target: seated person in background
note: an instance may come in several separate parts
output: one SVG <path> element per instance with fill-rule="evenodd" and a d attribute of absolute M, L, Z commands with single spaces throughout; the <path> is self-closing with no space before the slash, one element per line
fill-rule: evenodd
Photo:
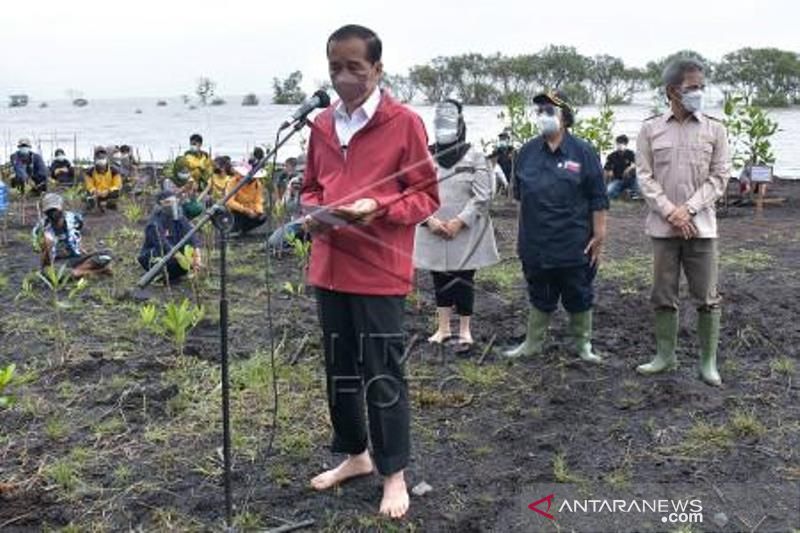
<path fill-rule="evenodd" d="M 75 181 L 75 174 L 73 166 L 65 154 L 64 150 L 59 148 L 54 151 L 54 158 L 50 166 L 50 177 L 60 184 L 70 186 L 74 185 Z"/>
<path fill-rule="evenodd" d="M 102 212 L 105 207 L 116 209 L 118 200 L 122 189 L 122 179 L 120 175 L 112 169 L 109 163 L 107 152 L 105 149 L 101 148 L 95 151 L 95 159 L 94 166 L 85 174 L 85 186 L 87 195 L 85 200 L 87 210 L 91 210 L 97 208 Z"/>
<path fill-rule="evenodd" d="M 297 175 L 298 158 L 290 157 L 285 161 L 283 170 L 276 173 L 275 184 L 273 190 L 273 201 L 276 206 L 284 199 L 289 181 Z"/>
<path fill-rule="evenodd" d="M 156 207 L 145 228 L 145 238 L 137 259 L 144 270 L 148 270 L 189 232 L 192 226 L 183 213 L 177 197 L 173 192 L 163 191 L 158 195 Z M 178 260 L 174 257 L 165 265 L 167 276 L 170 281 L 180 278 L 188 273 L 180 264 Z M 197 271 L 201 268 L 200 240 L 196 233 L 189 243 L 194 249 L 192 261 L 192 270 Z M 186 246 L 182 251 L 186 252 Z"/>
<path fill-rule="evenodd" d="M 616 138 L 616 150 L 612 152 L 608 155 L 604 168 L 604 173 L 607 180 L 612 180 L 608 183 L 607 190 L 607 196 L 611 199 L 617 199 L 626 190 L 630 190 L 630 199 L 639 199 L 640 193 L 636 177 L 635 153 L 627 148 L 629 140 L 626 135 L 621 135 Z"/>
<path fill-rule="evenodd" d="M 200 134 L 195 133 L 190 136 L 190 148 L 183 156 L 186 166 L 199 190 L 203 190 L 206 186 L 207 182 L 213 171 L 213 164 L 210 155 L 202 149 L 203 139 Z"/>
<path fill-rule="evenodd" d="M 230 157 L 226 156 L 219 156 L 214 159 L 214 164 L 213 173 L 205 189 L 197 199 L 208 204 L 221 200 L 225 193 L 227 184 L 233 173 Z"/>
<path fill-rule="evenodd" d="M 263 203 L 263 186 L 258 178 L 253 178 L 232 197 L 226 205 L 234 219 L 233 234 L 242 235 L 263 224 L 266 220 Z M 240 183 L 249 170 L 243 166 L 234 168 L 234 175 L 229 181 L 226 188 L 226 194 Z"/>
<path fill-rule="evenodd" d="M 291 178 L 286 185 L 282 203 L 285 207 L 286 216 L 289 218 L 289 222 L 274 231 L 267 240 L 271 251 L 282 251 L 290 247 L 290 239 L 295 238 L 300 239 L 305 241 L 311 237 L 303 231 L 303 220 L 300 202 L 300 193 L 302 184 L 304 168 L 304 159 L 298 159 L 296 163 L 296 171 L 294 177 Z"/>
<path fill-rule="evenodd" d="M 733 205 L 743 206 L 754 205 L 752 198 L 756 195 L 765 195 L 767 190 L 768 183 L 762 182 L 752 183 L 752 167 L 755 165 L 751 162 L 747 162 L 743 168 L 738 178 L 740 198 Z"/>
<path fill-rule="evenodd" d="M 111 263 L 112 259 L 109 252 L 85 253 L 81 246 L 83 220 L 80 215 L 71 211 L 64 211 L 63 199 L 59 194 L 49 193 L 43 197 L 41 208 L 44 216 L 35 226 L 32 233 L 34 247 L 41 255 L 41 264 L 42 270 L 50 265 L 60 269 L 60 264 L 67 263 L 72 278 L 80 278 L 84 276 L 101 273 L 111 273 Z"/>
<path fill-rule="evenodd" d="M 137 174 L 138 166 L 138 162 L 131 153 L 131 149 L 129 145 L 121 145 L 115 151 L 111 159 L 111 166 L 122 177 L 126 190 L 132 190 L 140 192 L 143 188 L 139 182 Z"/>
<path fill-rule="evenodd" d="M 186 162 L 186 158 L 182 156 L 176 159 L 173 166 L 171 177 L 165 178 L 162 183 L 162 190 L 174 193 L 185 216 L 190 220 L 200 215 L 203 211 L 203 205 L 198 198 L 198 189 L 197 182 L 194 180 Z"/>
<path fill-rule="evenodd" d="M 31 191 L 36 195 L 46 192 L 47 186 L 48 170 L 41 156 L 33 151 L 30 139 L 24 138 L 18 140 L 17 151 L 12 154 L 10 158 L 11 165 L 14 171 L 14 177 L 11 182 L 12 187 L 16 188 L 22 193 L 24 193 L 26 183 L 30 181 Z"/>

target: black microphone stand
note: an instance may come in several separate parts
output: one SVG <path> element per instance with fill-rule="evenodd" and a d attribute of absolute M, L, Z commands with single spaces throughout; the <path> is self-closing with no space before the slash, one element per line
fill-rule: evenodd
<path fill-rule="evenodd" d="M 231 217 L 225 206 L 229 200 L 237 194 L 239 190 L 252 181 L 256 173 L 260 171 L 268 161 L 286 142 L 307 124 L 304 118 L 295 123 L 289 133 L 277 142 L 275 146 L 256 163 L 245 177 L 219 201 L 208 208 L 197 220 L 190 231 L 147 272 L 137 282 L 138 287 L 143 288 L 150 284 L 160 272 L 166 273 L 166 265 L 192 238 L 210 220 L 218 232 L 220 249 L 220 282 L 219 305 L 221 376 L 222 394 L 223 449 L 224 472 L 223 476 L 226 524 L 229 530 L 232 526 L 231 450 L 229 365 L 228 350 L 228 314 L 226 252 L 231 224 Z M 292 528 L 305 527 L 310 524 L 306 522 Z"/>

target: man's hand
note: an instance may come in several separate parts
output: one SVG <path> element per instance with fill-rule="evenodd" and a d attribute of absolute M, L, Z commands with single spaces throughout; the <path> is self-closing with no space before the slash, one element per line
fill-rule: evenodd
<path fill-rule="evenodd" d="M 378 215 L 378 205 L 377 201 L 371 198 L 363 198 L 357 200 L 352 203 L 334 208 L 332 211 L 333 214 L 351 222 L 357 222 L 361 224 L 368 224 Z"/>
<path fill-rule="evenodd" d="M 674 226 L 681 227 L 688 223 L 691 223 L 692 219 L 692 216 L 689 211 L 687 206 L 685 204 L 676 208 L 671 212 L 667 218 L 667 221 Z"/>
<path fill-rule="evenodd" d="M 430 230 L 433 234 L 445 239 L 450 240 L 452 236 L 449 230 L 443 221 L 433 216 L 426 221 L 426 224 Z"/>
<path fill-rule="evenodd" d="M 200 271 L 202 267 L 202 263 L 200 254 L 199 254 L 196 249 L 194 255 L 193 253 L 192 269 L 195 274 L 196 274 Z"/>
<path fill-rule="evenodd" d="M 695 225 L 691 221 L 681 225 L 674 225 L 680 232 L 682 237 L 686 240 L 692 239 L 698 235 L 698 231 Z"/>
<path fill-rule="evenodd" d="M 444 225 L 450 235 L 450 239 L 455 238 L 458 233 L 465 227 L 465 223 L 460 219 L 456 217 L 450 220 Z"/>
<path fill-rule="evenodd" d="M 320 221 L 316 219 L 310 215 L 307 215 L 303 220 L 302 227 L 304 232 L 313 235 L 323 233 L 329 231 L 331 228 L 331 226 Z"/>
<path fill-rule="evenodd" d="M 583 253 L 590 256 L 590 262 L 592 266 L 596 266 L 600 259 L 605 239 L 605 234 L 595 233 L 587 245 Z"/>

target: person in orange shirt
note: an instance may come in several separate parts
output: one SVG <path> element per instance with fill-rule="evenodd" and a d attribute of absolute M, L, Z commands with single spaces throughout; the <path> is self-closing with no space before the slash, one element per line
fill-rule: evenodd
<path fill-rule="evenodd" d="M 267 217 L 264 213 L 263 186 L 259 179 L 254 178 L 237 192 L 226 204 L 234 219 L 234 224 L 232 230 L 232 235 L 242 235 L 265 223 Z M 234 175 L 228 182 L 226 188 L 226 195 L 238 185 L 247 173 L 247 168 L 238 166 L 234 170 Z"/>

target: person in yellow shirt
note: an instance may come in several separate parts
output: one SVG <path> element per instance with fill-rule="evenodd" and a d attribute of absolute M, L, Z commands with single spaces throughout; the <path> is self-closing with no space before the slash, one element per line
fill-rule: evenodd
<path fill-rule="evenodd" d="M 242 235 L 263 224 L 267 218 L 264 212 L 263 186 L 259 179 L 253 179 L 241 189 L 226 204 L 234 219 L 234 225 L 232 229 L 232 235 Z M 234 188 L 243 178 L 247 173 L 247 168 L 238 166 L 234 171 L 234 175 L 229 181 L 226 188 L 226 194 Z"/>
<path fill-rule="evenodd" d="M 206 186 L 213 173 L 213 163 L 209 154 L 202 149 L 203 139 L 200 134 L 195 133 L 190 136 L 190 148 L 184 155 L 184 160 L 192 178 L 198 186 L 202 191 Z"/>
<path fill-rule="evenodd" d="M 99 150 L 95 152 L 95 165 L 86 173 L 84 182 L 87 195 L 85 201 L 87 210 L 92 210 L 96 208 L 102 212 L 105 208 L 116 209 L 116 203 L 120 195 L 122 187 L 122 179 L 120 175 L 110 167 L 106 150 Z"/>
<path fill-rule="evenodd" d="M 205 189 L 197 200 L 203 201 L 207 204 L 221 200 L 225 193 L 227 185 L 233 174 L 230 157 L 226 156 L 219 156 L 214 159 L 214 164 L 213 173 Z"/>

